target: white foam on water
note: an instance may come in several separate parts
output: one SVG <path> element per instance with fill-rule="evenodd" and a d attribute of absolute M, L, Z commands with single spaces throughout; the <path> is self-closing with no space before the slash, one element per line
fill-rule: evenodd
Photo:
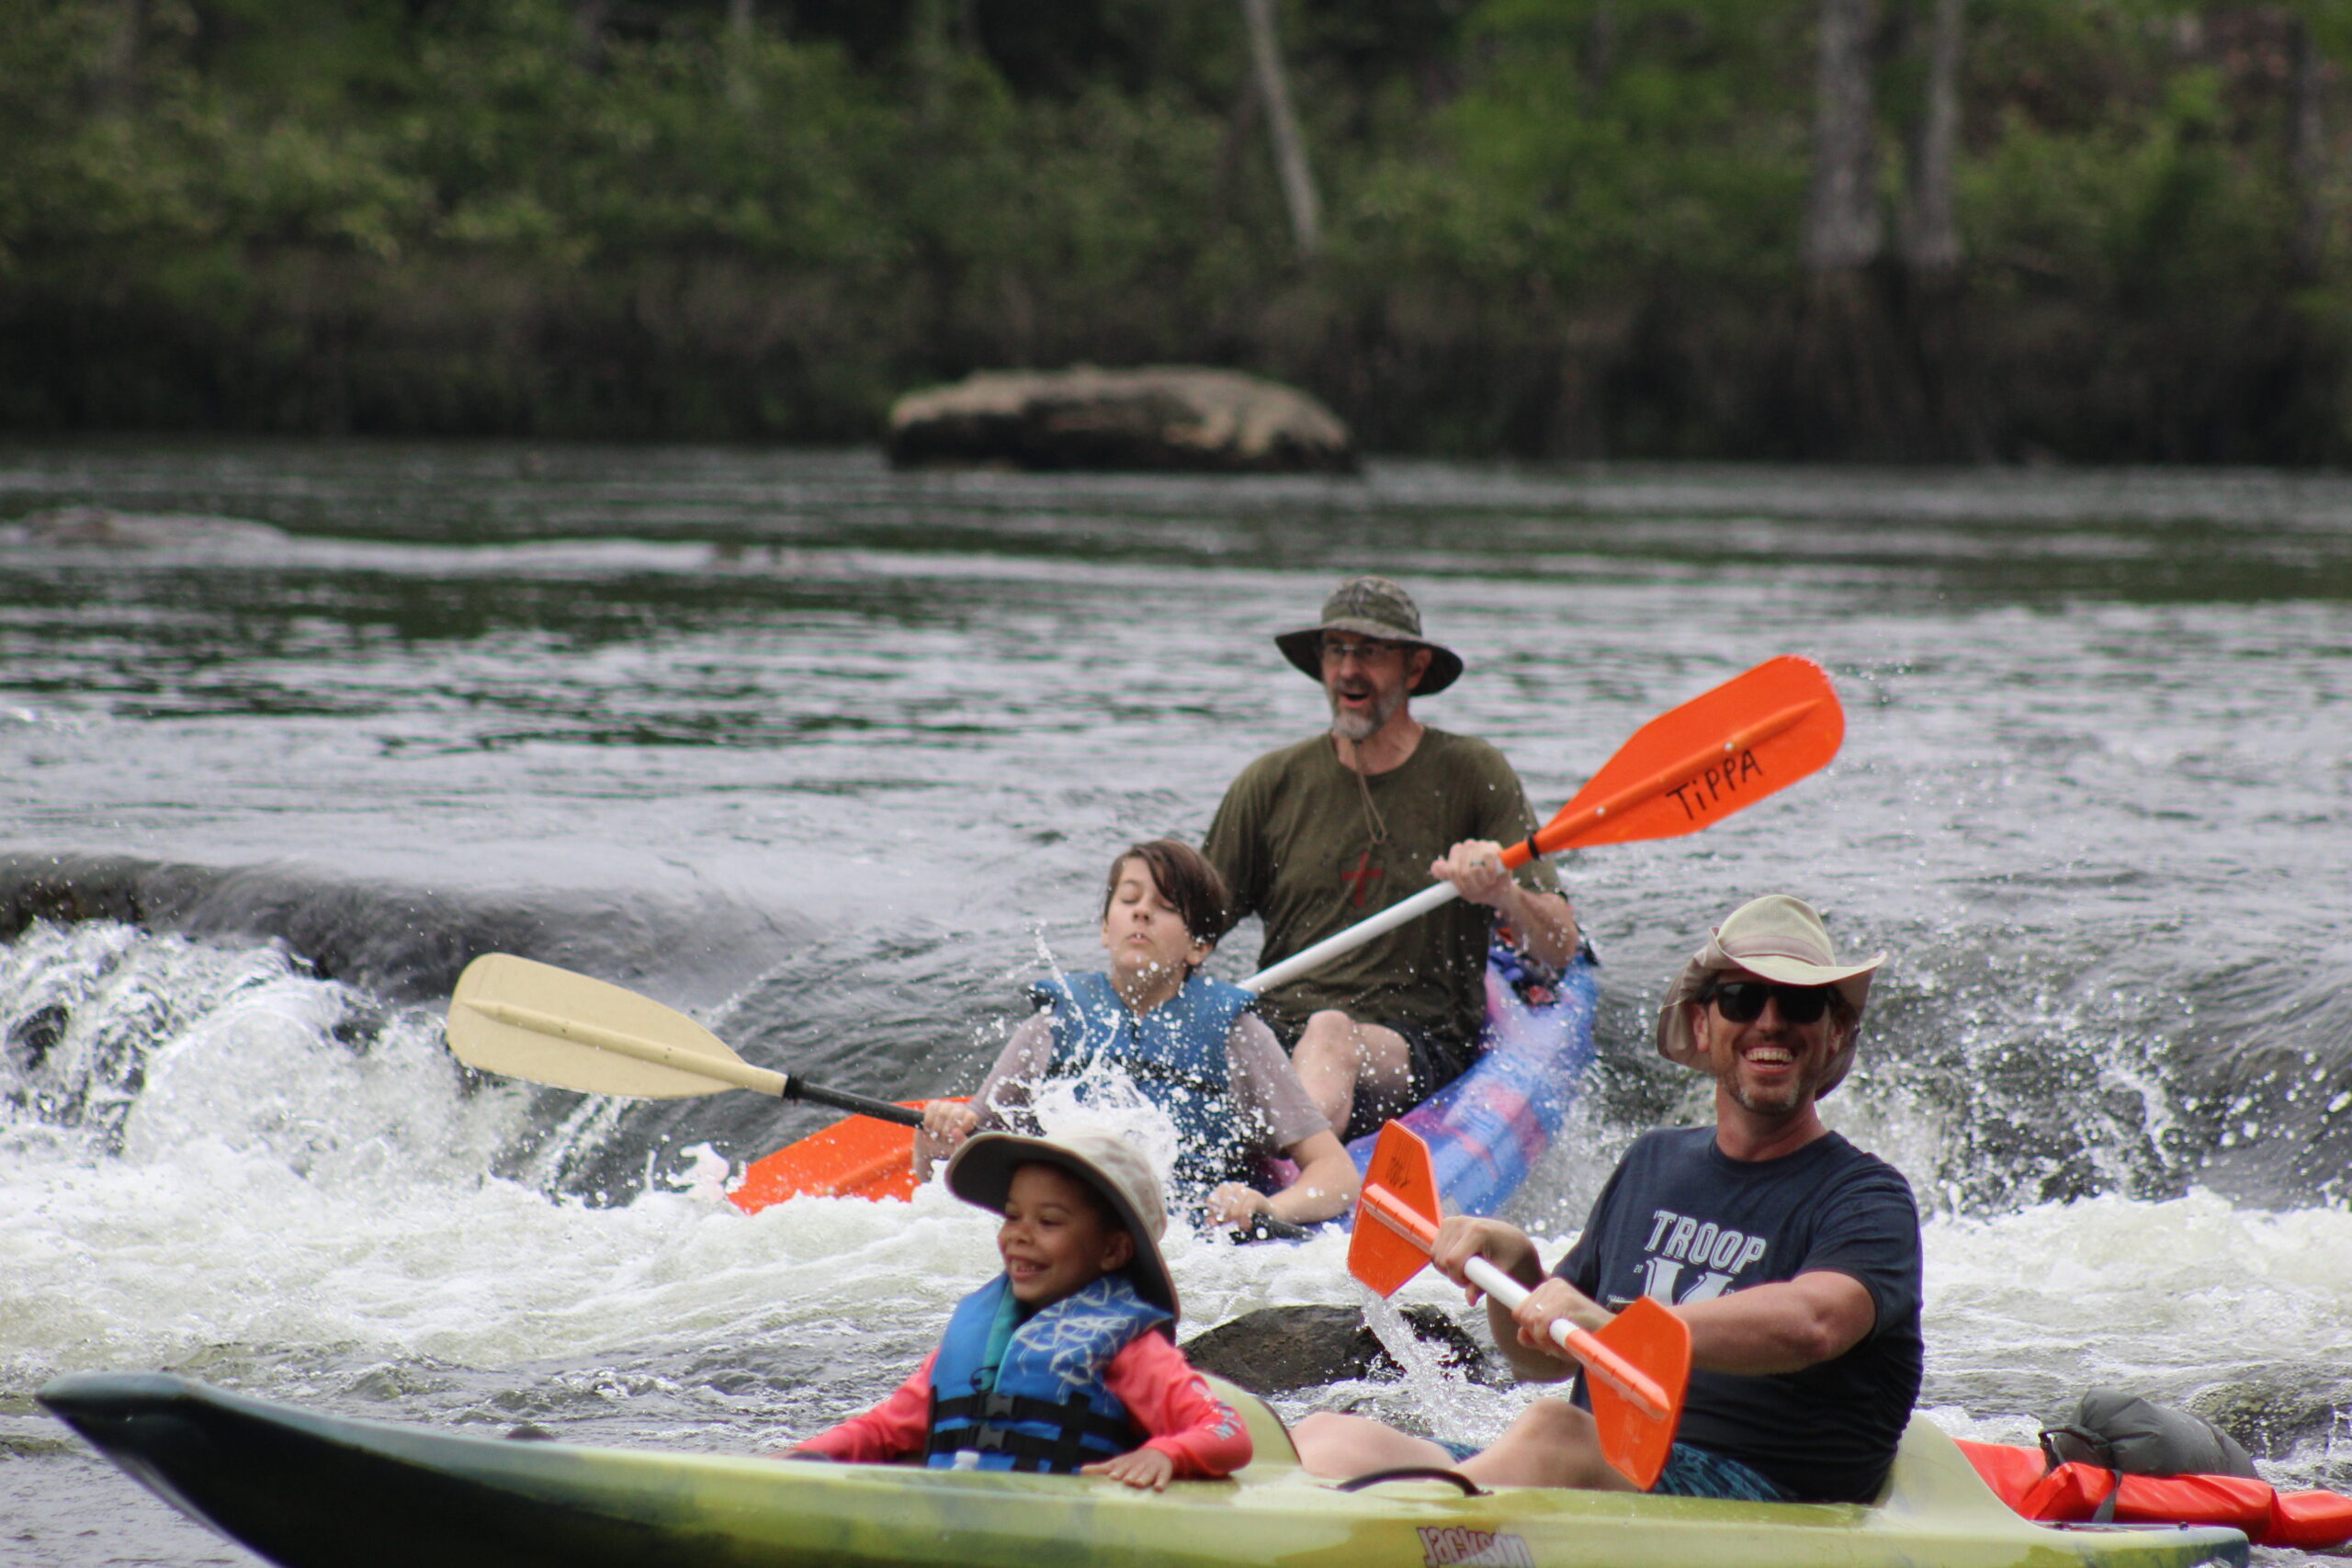
<path fill-rule="evenodd" d="M 84 927 L 76 934 L 107 1003 L 76 1011 L 91 1039 L 61 1038 L 51 1061 L 90 1050 L 111 1021 L 143 1016 L 162 1031 L 110 1153 L 99 1126 L 57 1126 L 17 1115 L 0 1137 L 0 1384 L 23 1391 L 71 1370 L 180 1368 L 231 1383 L 248 1374 L 298 1398 L 312 1364 L 431 1380 L 435 1368 L 512 1374 L 521 1387 L 594 1397 L 624 1421 L 626 1440 L 699 1446 L 781 1442 L 862 1408 L 915 1366 L 958 1299 L 997 1271 L 993 1219 L 933 1182 L 905 1204 L 800 1198 L 747 1217 L 719 1197 L 713 1155 L 691 1162 L 684 1190 L 647 1190 L 622 1207 L 594 1208 L 489 1174 L 499 1148 L 529 1122 L 531 1092 L 495 1083 L 465 1091 L 429 1013 L 392 1016 L 356 1051 L 334 1036 L 349 995 L 293 970 L 272 950 L 224 952 Z M 2202 1191 L 2162 1201 L 2105 1197 L 1986 1217 L 1931 1217 L 1926 1231 L 1930 1416 L 1959 1435 L 2020 1443 L 2094 1383 L 2117 1382 L 2178 1404 L 2221 1396 L 2274 1369 L 2344 1365 L 2352 1337 L 2352 1213 L 2245 1209 Z M 1242 1247 L 1177 1223 L 1163 1244 L 1193 1333 L 1269 1305 L 1361 1303 L 1337 1232 L 1295 1246 Z M 1344 1384 L 1281 1404 L 1286 1415 L 1336 1403 L 1460 1442 L 1489 1442 L 1544 1386 L 1490 1390 L 1431 1365 L 1381 1304 L 1372 1318 L 1408 1370 L 1402 1382 Z M 709 1357 L 756 1367 L 765 1345 L 823 1349 L 820 1385 L 786 1402 L 752 1398 L 729 1431 L 667 1411 L 631 1418 L 646 1393 L 673 1393 Z M 2282 1484 L 2346 1487 L 2352 1461 L 2352 1386 L 2301 1391 L 2336 1416 L 2265 1472 Z M 1484 1335 L 1455 1287 L 1425 1270 L 1396 1300 L 1439 1306 Z M 143 988 L 170 969 L 174 1005 L 159 1012 Z M 1541 1238 L 1545 1259 L 1561 1257 L 1571 1235 Z M 1173 1129 L 1121 1128 L 1151 1143 Z"/>
<path fill-rule="evenodd" d="M 2265 1471 L 2280 1483 L 2346 1488 L 2352 1447 L 2344 1441 L 2352 1389 L 2352 1213 L 2332 1208 L 2275 1212 L 2236 1206 L 2207 1191 L 2157 1202 L 2103 1197 L 1988 1218 L 1937 1220 L 1927 1228 L 1927 1336 L 1931 1382 L 2000 1395 L 1937 1410 L 1938 1421 L 1959 1435 L 2030 1444 L 2040 1424 L 2064 1418 L 2082 1392 L 2095 1385 L 2119 1385 L 2177 1405 L 2249 1399 L 2278 1407 L 2278 1418 L 2321 1428 Z M 2333 1376 L 2309 1377 L 2313 1367 L 2335 1369 Z"/>
<path fill-rule="evenodd" d="M 532 1091 L 500 1082 L 472 1088 L 440 1043 L 437 1018 L 421 1011 L 379 1020 L 359 1050 L 334 1036 L 354 998 L 342 987 L 301 975 L 273 950 L 220 950 L 90 923 L 67 932 L 37 929 L 7 956 L 21 965 L 45 947 L 44 988 L 0 989 L 11 1015 L 70 998 L 72 1021 L 21 1085 L 0 1141 L 0 1368 L 17 1388 L 68 1370 L 171 1366 L 229 1346 L 496 1367 L 741 1330 L 772 1331 L 797 1300 L 839 1314 L 842 1267 L 876 1296 L 893 1269 L 860 1267 L 878 1244 L 899 1273 L 927 1279 L 942 1258 L 986 1259 L 985 1224 L 941 1193 L 910 1210 L 838 1202 L 797 1203 L 754 1221 L 718 1199 L 706 1156 L 701 1195 L 650 1190 L 625 1208 L 594 1209 L 491 1175 L 500 1151 L 530 1125 Z M 28 1108 L 38 1092 L 50 1094 L 47 1121 Z"/>
<path fill-rule="evenodd" d="M 0 1135 L 0 1366 L 17 1388 L 69 1370 L 169 1366 L 239 1346 L 493 1368 L 741 1336 L 753 1344 L 808 1326 L 852 1322 L 888 1342 L 922 1343 L 956 1300 L 996 1271 L 992 1218 L 931 1184 L 906 1205 L 804 1198 L 748 1217 L 720 1199 L 718 1156 L 705 1148 L 679 1191 L 648 1190 L 624 1207 L 594 1208 L 488 1174 L 533 1114 L 531 1090 L 495 1082 L 468 1090 L 428 1012 L 384 1020 L 359 1052 L 334 1038 L 353 998 L 340 987 L 302 975 L 273 949 L 220 950 L 96 924 L 35 931 L 7 957 L 77 1005 L 39 1075 L 52 1086 L 106 1087 L 95 1057 L 136 1049 L 121 1115 L 61 1123 L 17 1111 Z M 1232 1304 L 1308 1297 L 1295 1258 L 1308 1249 L 1237 1247 L 1177 1226 L 1165 1246 L 1201 1323 Z M 1175 1136 L 1164 1115 L 1145 1106 L 1115 1121 L 1166 1168 Z M 1047 1101 L 1047 1125 L 1106 1112 Z M 0 986 L 13 1014 L 44 998 Z"/>
<path fill-rule="evenodd" d="M 1166 1194 L 1171 1190 L 1171 1173 L 1181 1151 L 1181 1138 L 1171 1115 L 1149 1100 L 1119 1066 L 1096 1059 L 1071 1078 L 1057 1080 L 1033 1088 L 1030 1110 L 1044 1135 L 1059 1136 L 1084 1131 L 1107 1132 L 1125 1140 L 1143 1154 Z"/>
<path fill-rule="evenodd" d="M 2116 1369 L 2195 1367 L 2202 1352 L 2227 1348 L 2232 1368 L 2258 1357 L 2323 1361 L 2352 1346 L 2352 1213 L 2327 1209 L 2277 1212 L 2240 1207 L 2200 1190 L 2176 1200 L 2152 1202 L 2101 1197 L 1984 1219 L 1943 1221 L 1930 1226 L 1928 1298 L 1938 1314 L 1984 1325 L 2001 1322 L 2030 1326 L 2040 1339 L 2103 1349 Z"/>
<path fill-rule="evenodd" d="M 465 1091 L 428 1013 L 394 1016 L 358 1052 L 334 1037 L 350 996 L 298 973 L 272 950 L 222 951 L 88 925 L 28 938 L 51 946 L 50 987 L 73 972 L 85 1001 L 51 1056 L 61 1073 L 134 1016 L 156 1027 L 141 1089 L 119 1120 L 73 1128 L 16 1115 L 0 1141 L 0 1363 L 19 1388 L 63 1370 L 170 1365 L 218 1346 L 302 1348 L 483 1368 L 853 1321 L 897 1347 L 922 1345 L 957 1298 L 994 1272 L 993 1222 L 932 1184 L 910 1206 L 802 1199 L 747 1218 L 718 1200 L 707 1150 L 697 1191 L 648 1191 L 623 1208 L 593 1208 L 486 1174 L 531 1113 L 528 1091 L 501 1084 Z M 2324 1209 L 2268 1213 L 2196 1192 L 2162 1202 L 2105 1197 L 1985 1218 L 1936 1217 L 1926 1232 L 1931 1380 L 1994 1401 L 1973 1417 L 2015 1432 L 2100 1382 L 2195 1396 L 2278 1365 L 2341 1365 L 2352 1337 L 2352 1213 Z M 1357 1301 L 1337 1233 L 1294 1247 L 1241 1247 L 1177 1223 L 1163 1244 L 1194 1330 L 1270 1305 Z M 1147 1108 L 1117 1124 L 1166 1168 L 1173 1130 Z M 1431 1274 L 1416 1279 L 1403 1296 L 1462 1310 L 1457 1292 Z M 1048 1126 L 1105 1120 L 1103 1104 L 1066 1105 L 1043 1100 Z"/>
<path fill-rule="evenodd" d="M 1498 1438 L 1529 1400 L 1547 1393 L 1559 1393 L 1566 1390 L 1535 1385 L 1506 1390 L 1493 1389 L 1448 1371 L 1431 1345 L 1418 1337 L 1395 1299 L 1383 1299 L 1365 1290 L 1360 1292 L 1366 1321 L 1404 1374 L 1394 1383 L 1374 1386 L 1365 1411 L 1445 1440 L 1482 1447 Z M 1484 1310 L 1475 1313 L 1473 1335 L 1484 1338 Z M 1443 1292 L 1452 1309 L 1461 1309 L 1460 1295 L 1449 1287 Z"/>
<path fill-rule="evenodd" d="M 172 1365 L 209 1347 L 269 1346 L 493 1368 L 740 1335 L 760 1337 L 822 1318 L 916 1318 L 949 1299 L 939 1281 L 984 1279 L 995 1267 L 989 1218 L 933 1190 L 910 1206 L 804 1199 L 752 1217 L 704 1196 L 652 1191 L 622 1208 L 589 1208 L 486 1176 L 464 1182 L 387 1177 L 339 1187 L 209 1136 L 178 1145 L 169 1164 L 59 1159 L 28 1138 L 0 1151 L 0 1244 L 13 1262 L 0 1289 L 0 1359 L 14 1383 L 75 1368 Z"/>

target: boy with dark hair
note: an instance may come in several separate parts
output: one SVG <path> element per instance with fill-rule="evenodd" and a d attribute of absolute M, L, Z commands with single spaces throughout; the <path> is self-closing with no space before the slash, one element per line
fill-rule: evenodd
<path fill-rule="evenodd" d="M 1098 1066 L 1116 1066 L 1135 1089 L 1173 1120 L 1182 1145 L 1173 1177 L 1182 1202 L 1197 1206 L 1211 1224 L 1243 1225 L 1258 1213 L 1288 1223 L 1311 1223 L 1342 1213 L 1354 1201 L 1359 1181 L 1353 1163 L 1305 1090 L 1248 992 L 1197 973 L 1215 947 L 1215 921 L 1226 897 L 1219 875 L 1199 852 L 1170 839 L 1134 844 L 1114 862 L 1107 879 L 1100 940 L 1111 958 L 1108 972 L 1057 975 L 1031 987 L 1041 1010 L 1017 1028 L 970 1101 L 932 1100 L 915 1149 L 919 1170 L 975 1131 L 1023 1119 L 1036 1088 L 1049 1081 L 1080 1081 Z M 1261 1190 L 1268 1162 L 1284 1156 L 1300 1167 L 1297 1178 L 1278 1192 Z"/>

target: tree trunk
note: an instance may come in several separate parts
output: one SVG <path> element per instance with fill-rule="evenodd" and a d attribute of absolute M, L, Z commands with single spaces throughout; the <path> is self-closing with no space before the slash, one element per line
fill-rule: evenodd
<path fill-rule="evenodd" d="M 1246 76 L 1241 91 L 1221 137 L 1214 183 L 1214 198 L 1211 220 L 1213 229 L 1219 231 L 1231 220 L 1236 193 L 1241 182 L 1247 149 L 1254 141 L 1263 101 L 1255 73 Z"/>
<path fill-rule="evenodd" d="M 953 0 L 915 0 L 910 25 L 909 56 L 914 83 L 918 121 L 927 130 L 937 129 L 944 117 L 955 50 Z"/>
<path fill-rule="evenodd" d="M 1289 96 L 1274 29 L 1272 0 L 1241 0 L 1255 74 L 1267 118 L 1278 174 L 1291 220 L 1297 252 L 1303 259 L 1313 256 L 1319 244 L 1319 208 L 1304 145 Z"/>
<path fill-rule="evenodd" d="M 578 61 L 583 68 L 593 72 L 601 71 L 606 59 L 605 30 L 610 17 L 611 0 L 579 0 L 572 9 L 571 18 Z"/>
<path fill-rule="evenodd" d="M 2290 263 L 2295 282 L 2309 283 L 2319 276 L 2324 257 L 2327 220 L 2325 201 L 2326 152 L 2324 110 L 2324 57 L 2312 36 L 2308 17 L 2298 12 L 2291 17 L 2291 64 L 2288 162 L 2295 220 Z"/>
<path fill-rule="evenodd" d="M 1954 181 L 1960 107 L 1958 79 L 1963 47 L 1963 0 L 1933 0 L 1932 22 L 1928 47 L 1925 100 L 1908 140 L 1907 194 L 1903 238 L 1904 264 L 1916 279 L 1930 282 L 1947 277 L 1958 267 L 1963 254 L 1955 213 Z"/>
<path fill-rule="evenodd" d="M 1870 265 L 1881 254 L 1883 232 L 1876 186 L 1876 155 L 1871 47 L 1875 10 L 1873 0 L 1820 0 L 1814 164 L 1804 246 L 1804 266 L 1815 275 L 1855 271 Z"/>
<path fill-rule="evenodd" d="M 730 106 L 738 114 L 747 114 L 757 107 L 757 96 L 744 56 L 755 39 L 754 0 L 729 0 L 727 37 L 723 44 L 725 93 Z"/>
<path fill-rule="evenodd" d="M 1581 73 L 1587 92 L 1596 95 L 1605 89 L 1613 72 L 1617 51 L 1617 29 L 1614 0 L 1596 0 L 1589 19 Z"/>
<path fill-rule="evenodd" d="M 128 113 L 138 107 L 140 68 L 143 51 L 146 6 L 143 0 L 114 0 L 97 12 L 107 30 L 104 58 L 83 85 L 85 100 L 101 115 Z"/>

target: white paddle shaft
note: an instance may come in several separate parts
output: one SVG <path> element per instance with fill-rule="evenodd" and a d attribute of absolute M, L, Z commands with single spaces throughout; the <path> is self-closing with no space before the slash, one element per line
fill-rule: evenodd
<path fill-rule="evenodd" d="M 1577 1356 L 1592 1375 L 1601 1378 L 1651 1419 L 1665 1419 L 1670 1404 L 1656 1382 L 1561 1316 L 1550 1323 L 1550 1336 L 1561 1348 Z M 1473 1257 L 1464 1268 L 1466 1278 L 1510 1311 L 1514 1311 L 1532 1292 L 1483 1257 Z"/>
<path fill-rule="evenodd" d="M 1515 1310 L 1532 1292 L 1483 1257 L 1473 1257 L 1466 1265 L 1464 1272 L 1469 1280 L 1502 1304 L 1506 1310 Z M 1569 1326 L 1564 1319 L 1555 1320 L 1555 1337 L 1566 1348 L 1566 1334 Z"/>
<path fill-rule="evenodd" d="M 1414 895 L 1238 983 L 1242 989 L 1259 993 L 1299 976 L 1324 963 L 1459 897 L 1458 890 L 1451 882 L 1440 881 Z"/>
<path fill-rule="evenodd" d="M 1524 846 L 1533 859 L 1566 849 L 1603 823 L 1694 783 L 1732 758 L 1787 733 L 1811 718 L 1826 703 L 1842 729 L 1842 713 L 1818 668 L 1798 660 L 1821 685 L 1821 694 L 1783 707 L 1758 722 L 1697 746 L 1676 761 L 1616 788 L 1599 802 L 1578 805 L 1638 741 L 1699 703 L 1721 705 L 1733 691 L 1767 675 L 1785 660 L 1768 661 L 1644 726 L 1594 779 Z M 1284 983 L 1459 897 L 1453 884 L 1442 881 L 1238 983 L 1242 989 L 1257 993 Z M 1796 773 L 1762 784 L 1760 790 L 1711 795 L 1702 810 L 1684 801 L 1684 822 L 1634 837 L 1668 836 L 1692 831 L 1778 789 L 1821 764 L 1817 760 Z"/>

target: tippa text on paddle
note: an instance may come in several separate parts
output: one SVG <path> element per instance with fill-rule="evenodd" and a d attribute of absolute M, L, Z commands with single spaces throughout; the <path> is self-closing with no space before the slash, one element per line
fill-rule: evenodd
<path fill-rule="evenodd" d="M 1699 820 L 1721 809 L 1732 809 L 1744 803 L 1742 796 L 1753 788 L 1765 783 L 1767 775 L 1752 749 L 1743 749 L 1737 756 L 1712 765 L 1686 782 L 1673 786 L 1665 792 L 1681 806 L 1687 820 Z"/>

